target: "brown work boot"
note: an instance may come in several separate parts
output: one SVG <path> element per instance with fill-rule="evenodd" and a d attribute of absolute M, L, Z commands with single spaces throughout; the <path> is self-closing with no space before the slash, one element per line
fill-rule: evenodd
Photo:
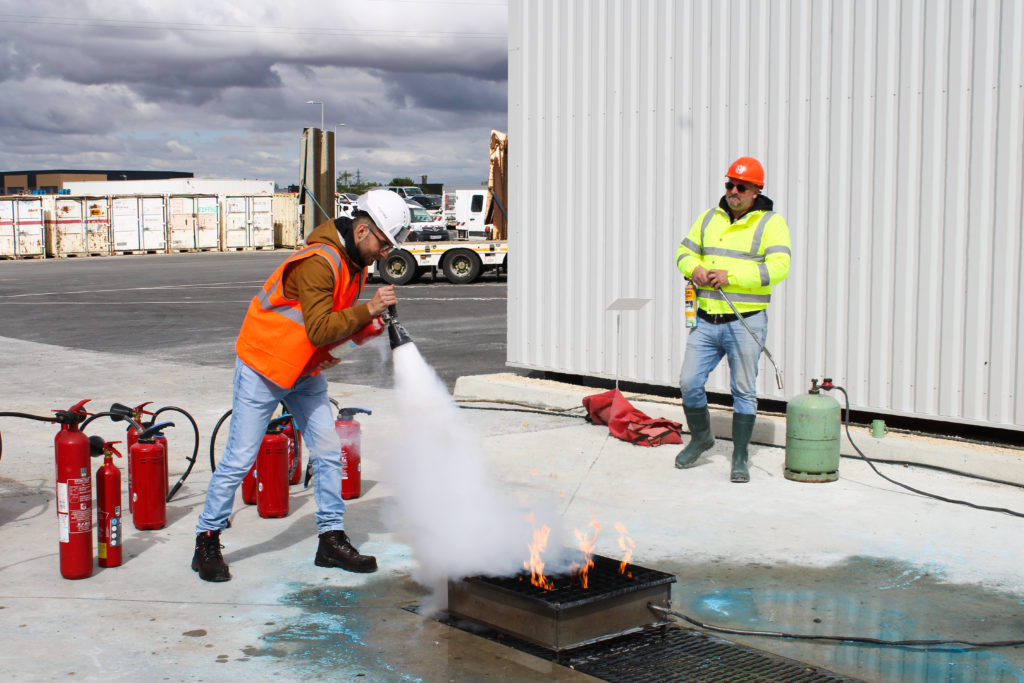
<path fill-rule="evenodd" d="M 377 570 L 376 557 L 361 554 L 350 542 L 344 530 L 331 530 L 319 535 L 319 544 L 315 559 L 315 565 L 323 567 L 339 567 L 351 572 L 364 573 L 371 573 Z"/>
<path fill-rule="evenodd" d="M 223 582 L 231 579 L 229 569 L 223 558 L 221 551 L 222 547 L 219 540 L 220 531 L 207 531 L 197 535 L 194 555 L 191 566 L 193 570 L 198 572 L 202 580 L 214 582 Z"/>

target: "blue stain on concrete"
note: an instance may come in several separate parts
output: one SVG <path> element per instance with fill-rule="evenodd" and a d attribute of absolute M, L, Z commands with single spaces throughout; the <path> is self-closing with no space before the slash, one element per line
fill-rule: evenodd
<path fill-rule="evenodd" d="M 736 586 L 689 594 L 684 586 L 677 586 L 673 602 L 677 609 L 705 623 L 723 627 L 815 635 L 854 635 L 895 641 L 925 639 L 1003 640 L 1024 637 L 1009 630 L 986 638 L 971 634 L 990 619 L 1000 619 L 1004 630 L 1019 622 L 1017 604 L 1024 604 L 1019 597 L 986 592 L 980 587 L 950 585 L 926 566 L 911 566 L 873 558 L 851 558 L 844 567 L 818 570 L 802 568 L 796 573 L 789 570 L 732 568 L 713 572 L 715 584 Z M 1013 658 L 1013 648 L 988 649 L 956 644 L 923 647 L 764 638 L 747 638 L 744 643 L 798 660 L 812 662 L 839 672 L 851 672 L 869 680 L 964 683 L 991 681 L 1024 683 L 1024 668 Z"/>
<path fill-rule="evenodd" d="M 717 590 L 711 593 L 701 596 L 694 601 L 699 613 L 727 617 L 736 622 L 744 621 L 749 622 L 757 622 L 757 608 L 754 591 L 747 589 L 740 589 L 736 590 Z"/>

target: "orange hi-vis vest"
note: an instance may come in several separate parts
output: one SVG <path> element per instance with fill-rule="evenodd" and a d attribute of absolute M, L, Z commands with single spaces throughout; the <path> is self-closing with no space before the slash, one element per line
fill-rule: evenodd
<path fill-rule="evenodd" d="M 274 271 L 250 304 L 235 346 L 239 358 L 247 365 L 282 388 L 291 388 L 303 373 L 314 374 L 320 370 L 306 371 L 315 356 L 324 354 L 319 347 L 313 345 L 307 336 L 300 301 L 286 297 L 284 293 L 284 275 L 288 267 L 302 259 L 319 256 L 328 260 L 334 272 L 333 312 L 350 307 L 359 295 L 365 280 L 365 269 L 353 274 L 337 249 L 330 244 L 316 243 L 301 249 L 286 260 Z"/>

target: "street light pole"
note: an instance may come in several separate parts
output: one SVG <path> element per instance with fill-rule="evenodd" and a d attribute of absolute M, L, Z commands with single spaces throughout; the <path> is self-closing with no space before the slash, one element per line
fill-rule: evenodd
<path fill-rule="evenodd" d="M 324 128 L 324 103 L 321 101 L 307 100 L 306 103 L 309 104 L 319 104 L 321 108 L 321 124 L 320 129 L 323 130 Z"/>

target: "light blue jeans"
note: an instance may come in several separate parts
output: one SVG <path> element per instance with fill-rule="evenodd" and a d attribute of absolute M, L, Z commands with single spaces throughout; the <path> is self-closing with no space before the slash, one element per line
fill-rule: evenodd
<path fill-rule="evenodd" d="M 697 327 L 690 330 L 687 341 L 685 356 L 680 375 L 680 388 L 684 408 L 700 408 L 708 405 L 705 387 L 708 377 L 724 356 L 728 357 L 734 413 L 756 414 L 757 408 L 756 382 L 758 374 L 761 349 L 739 320 L 717 325 L 698 318 Z M 764 345 L 767 331 L 767 316 L 765 310 L 743 319 Z"/>
<path fill-rule="evenodd" d="M 196 527 L 196 534 L 225 529 L 233 506 L 236 490 L 254 462 L 269 421 L 281 401 L 285 402 L 301 432 L 314 472 L 314 498 L 317 505 L 316 519 L 319 533 L 344 529 L 343 519 L 346 507 L 341 495 L 342 468 L 340 440 L 335 430 L 334 415 L 327 394 L 327 383 L 323 373 L 301 377 L 290 390 L 279 387 L 237 359 L 234 380 L 233 409 L 226 446 L 208 486 L 204 507 Z"/>

